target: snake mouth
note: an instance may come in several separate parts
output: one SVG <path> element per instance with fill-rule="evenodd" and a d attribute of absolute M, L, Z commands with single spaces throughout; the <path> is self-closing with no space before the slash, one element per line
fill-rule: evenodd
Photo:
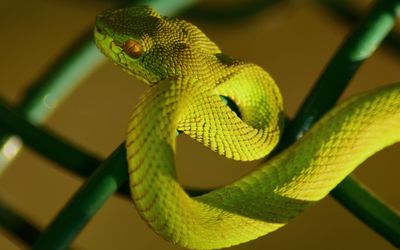
<path fill-rule="evenodd" d="M 96 26 L 95 26 L 94 30 L 94 34 L 95 40 L 100 41 L 104 40 L 106 36 L 104 34 L 102 30 Z"/>

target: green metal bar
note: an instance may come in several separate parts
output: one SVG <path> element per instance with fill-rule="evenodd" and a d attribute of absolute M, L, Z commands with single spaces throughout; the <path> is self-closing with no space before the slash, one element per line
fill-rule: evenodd
<path fill-rule="evenodd" d="M 47 130 L 40 129 L 27 121 L 14 112 L 0 99 L 0 122 L 2 129 L 12 133 L 18 134 L 19 137 L 36 151 L 57 163 L 74 172 L 78 172 L 82 175 L 87 176 L 92 173 L 99 164 L 99 160 L 89 153 L 84 151 L 65 139 L 59 139 Z M 8 151 L 11 150 L 7 147 L 13 147 L 13 145 L 6 144 L 3 148 L 2 154 L 6 156 Z"/>
<path fill-rule="evenodd" d="M 127 181 L 128 177 L 127 172 L 126 154 L 123 142 L 114 152 L 95 172 L 72 198 L 69 203 L 65 206 L 41 235 L 33 247 L 34 250 L 53 249 L 51 250 L 67 249 L 68 247 L 86 224 L 112 194 Z M 164 14 L 173 15 L 185 9 L 195 1 L 177 1 L 173 3 L 164 1 L 155 1 L 147 3 Z"/>
<path fill-rule="evenodd" d="M 22 101 L 19 106 L 20 112 L 30 121 L 35 124 L 43 123 L 48 117 L 70 93 L 91 74 L 93 73 L 95 69 L 105 61 L 103 56 L 98 51 L 94 44 L 92 37 L 92 32 L 88 31 L 69 48 L 65 52 L 57 61 L 54 65 L 49 68 L 40 78 L 27 89 Z"/>
<path fill-rule="evenodd" d="M 70 244 L 86 224 L 106 201 L 128 178 L 127 171 L 126 154 L 123 142 L 111 155 L 108 159 L 104 161 L 101 165 L 77 192 L 74 196 L 59 213 L 55 219 L 49 226 L 34 245 L 32 250 L 42 250 L 47 249 L 56 250 L 67 249 Z"/>
<path fill-rule="evenodd" d="M 98 51 L 93 41 L 92 28 L 79 39 L 60 56 L 44 74 L 27 89 L 18 108 L 20 112 L 26 119 L 34 124 L 42 124 L 62 102 L 99 66 L 106 61 L 104 56 Z M 7 148 L 12 147 L 12 154 L 6 155 L 0 153 L 0 173 L 4 170 L 11 161 L 18 153 L 23 145 L 19 142 L 17 137 L 6 133 L 0 130 L 0 152 L 7 152 Z M 189 0 L 185 1 L 175 0 L 166 1 L 162 0 L 143 0 L 139 1 L 127 0 L 119 1 L 119 5 L 126 5 L 130 3 L 147 4 L 152 6 L 164 15 L 171 15 L 177 12 L 175 6 L 188 6 L 194 2 L 194 0 Z"/>
<path fill-rule="evenodd" d="M 356 214 L 359 219 L 367 224 L 370 228 L 379 233 L 396 247 L 400 247 L 400 214 L 392 209 L 364 186 L 353 178 L 348 177 L 342 181 L 340 185 L 335 188 L 331 193 L 333 197 L 349 210 Z"/>
<path fill-rule="evenodd" d="M 18 106 L 18 109 L 25 119 L 36 125 L 43 123 L 54 110 L 101 64 L 105 62 L 105 58 L 97 49 L 93 40 L 92 29 L 90 29 L 64 52 L 56 62 L 36 81 L 26 90 L 21 102 Z M 16 136 L 0 129 L 0 173 L 4 171 L 7 166 L 18 154 L 23 145 L 20 139 Z M 174 13 L 173 5 L 189 5 L 193 0 L 182 3 L 177 0 L 167 2 L 162 0 L 145 1 L 135 1 L 142 4 L 150 4 L 166 16 Z M 78 167 L 74 169 L 81 175 L 86 176 L 91 172 L 84 169 L 81 172 Z M 119 1 L 119 5 L 126 5 L 134 1 L 129 0 Z M 77 165 L 70 161 L 69 166 Z M 68 152 L 64 152 L 66 158 L 68 158 Z M 65 166 L 62 162 L 56 161 L 61 165 Z"/>
<path fill-rule="evenodd" d="M 305 101 L 299 110 L 296 116 L 287 129 L 284 139 L 284 145 L 290 144 L 294 141 L 299 138 L 324 114 L 332 108 L 360 66 L 375 50 L 393 27 L 396 19 L 400 11 L 400 0 L 378 0 L 370 13 L 357 29 L 353 32 L 349 36 L 329 63 Z"/>
<path fill-rule="evenodd" d="M 396 17 L 400 15 L 400 0 L 378 0 L 370 12 L 361 24 L 344 42 L 330 62 L 303 104 L 292 122 L 285 133 L 279 149 L 285 148 L 299 138 L 324 114 L 332 108 L 340 96 L 363 61 L 371 55 L 394 26 Z M 399 228 L 392 227 L 393 219 L 396 223 L 400 223 L 400 217 L 397 212 L 393 210 L 382 202 L 376 197 L 372 195 L 351 195 L 356 193 L 360 194 L 366 192 L 358 181 L 351 177 L 347 177 L 344 185 L 340 183 L 334 191 L 334 198 L 347 208 L 357 217 L 383 237 L 396 246 L 399 246 L 400 232 Z M 357 206 L 351 204 L 367 204 L 364 206 Z"/>
<path fill-rule="evenodd" d="M 0 201 L 0 226 L 14 237 L 18 239 L 28 246 L 32 245 L 37 239 L 40 233 L 39 229 L 29 222 L 27 220 L 17 213 L 3 201 Z"/>
<path fill-rule="evenodd" d="M 50 131 L 34 125 L 26 120 L 14 110 L 5 103 L 5 101 L 0 98 L 0 128 L 9 133 L 15 134 L 24 141 L 23 142 L 36 152 L 46 157 L 55 163 L 63 167 L 63 169 L 67 170 L 83 178 L 89 177 L 97 168 L 100 164 L 101 160 L 92 154 L 76 146 L 72 143 Z M 6 157 L 8 155 L 13 156 L 13 152 L 17 146 L 13 145 L 16 143 L 22 143 L 18 140 L 4 145 L 2 154 Z M 130 195 L 128 183 L 126 183 L 117 191 L 121 194 L 128 197 Z M 191 194 L 197 194 L 198 191 L 193 190 Z"/>
<path fill-rule="evenodd" d="M 104 57 L 98 52 L 94 45 L 91 33 L 88 33 L 76 41 L 78 42 L 70 47 L 53 66 L 49 68 L 43 76 L 38 79 L 26 93 L 18 109 L 23 116 L 29 121 L 35 124 L 43 123 L 46 119 L 66 97 L 104 61 Z M 17 137 L 8 134 L 1 130 L 0 138 L 0 142 L 4 142 L 0 146 L 0 152 L 8 152 L 9 147 L 12 147 L 12 154 L 6 155 L 0 153 L 0 169 L 4 169 L 11 160 L 15 157 L 22 146 L 22 143 L 18 143 Z"/>
<path fill-rule="evenodd" d="M 67 170 L 83 178 L 89 177 L 97 168 L 100 164 L 101 160 L 92 154 L 76 146 L 72 143 L 61 137 L 49 131 L 34 125 L 26 120 L 14 110 L 12 110 L 0 97 L 0 128 L 10 133 L 16 134 L 27 145 L 36 152 L 46 157 L 55 163 L 63 167 L 63 169 Z M 13 144 L 18 143 L 22 143 L 18 140 L 13 142 L 9 139 L 12 144 L 9 143 L 4 145 L 3 150 L 5 152 L 0 152 L 4 157 L 13 156 L 15 148 L 18 147 Z M 123 195 L 129 196 L 129 188 L 127 182 L 118 192 Z"/>
<path fill-rule="evenodd" d="M 335 14 L 339 16 L 346 21 L 350 23 L 353 23 L 360 19 L 361 13 L 356 11 L 355 9 L 351 8 L 346 4 L 349 1 L 345 0 L 320 0 L 320 3 L 327 7 L 327 9 L 331 11 Z M 397 30 L 397 33 L 394 29 L 393 31 L 389 33 L 390 34 L 386 36 L 384 40 L 384 45 L 389 45 L 392 50 L 399 54 L 400 52 L 400 34 Z"/>
<path fill-rule="evenodd" d="M 99 53 L 93 42 L 91 29 L 65 52 L 46 72 L 28 89 L 18 108 L 23 116 L 32 123 L 37 124 L 43 123 L 62 101 L 100 65 L 105 61 L 105 57 Z M 3 126 L 8 126 L 10 132 L 16 133 L 23 137 L 24 141 L 30 144 L 30 146 L 57 163 L 82 176 L 87 176 L 93 172 L 99 161 L 91 155 L 43 130 L 38 129 L 28 122 L 26 122 L 13 112 L 4 102 L 0 100 L 0 112 Z M 6 166 L 17 154 L 23 145 L 17 137 L 0 130 L 0 169 L 3 170 Z M 170 15 L 176 13 L 178 9 L 190 4 L 193 1 L 187 1 L 184 3 L 177 2 L 178 0 L 168 2 L 160 0 L 150 1 L 151 5 L 165 15 Z M 30 230 L 20 231 L 9 230 L 23 239 L 30 239 L 31 235 Z M 8 226 L 8 220 L 0 221 L 3 226 Z M 128 189 L 126 185 L 123 189 L 126 195 Z M 122 1 L 126 4 L 133 1 Z M 26 243 L 32 244 L 33 239 Z M 145 4 L 149 1 L 139 1 Z"/>

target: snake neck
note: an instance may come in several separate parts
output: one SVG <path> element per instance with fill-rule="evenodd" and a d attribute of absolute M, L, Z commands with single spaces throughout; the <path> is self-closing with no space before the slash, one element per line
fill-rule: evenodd
<path fill-rule="evenodd" d="M 192 203 L 190 198 L 186 194 L 177 181 L 174 162 L 176 129 L 180 115 L 186 106 L 184 101 L 193 94 L 188 91 L 190 82 L 181 79 L 179 83 L 175 81 L 161 81 L 147 92 L 137 105 L 130 119 L 126 144 L 129 170 L 130 184 L 133 200 L 140 214 L 153 230 L 176 243 L 187 245 L 184 241 L 185 235 L 176 236 L 175 225 L 180 220 L 177 216 L 184 216 L 184 220 L 188 219 L 194 222 L 195 218 L 190 219 L 192 212 L 190 208 Z M 195 88 L 191 90 L 196 92 Z"/>
<path fill-rule="evenodd" d="M 177 60 L 172 64 L 176 67 L 171 67 L 169 66 L 165 67 L 162 79 L 173 79 L 188 78 L 189 75 L 194 84 L 201 84 L 201 86 L 195 86 L 205 88 L 206 87 L 212 89 L 226 82 L 230 79 L 239 74 L 244 70 L 250 68 L 264 71 L 259 67 L 252 63 L 250 63 L 238 58 L 232 57 L 221 52 L 213 54 L 205 53 L 204 54 L 197 51 L 193 51 L 184 57 L 182 56 L 178 56 L 172 60 Z M 189 56 L 190 60 L 187 59 Z"/>

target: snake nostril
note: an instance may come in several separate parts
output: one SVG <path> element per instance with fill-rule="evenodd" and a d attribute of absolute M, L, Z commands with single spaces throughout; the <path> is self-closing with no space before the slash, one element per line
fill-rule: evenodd
<path fill-rule="evenodd" d="M 224 96 L 220 95 L 221 100 L 234 112 L 235 112 L 238 117 L 241 118 L 241 114 L 239 108 L 233 100 L 226 96 Z"/>

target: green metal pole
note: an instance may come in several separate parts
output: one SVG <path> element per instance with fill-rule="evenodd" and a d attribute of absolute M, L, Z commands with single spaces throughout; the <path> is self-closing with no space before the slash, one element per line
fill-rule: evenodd
<path fill-rule="evenodd" d="M 114 152 L 95 172 L 85 183 L 72 198 L 68 204 L 64 207 L 42 234 L 34 245 L 32 250 L 42 250 L 49 249 L 54 250 L 63 249 L 67 249 L 72 242 L 86 224 L 101 207 L 108 198 L 121 186 L 128 180 L 127 169 L 126 156 L 124 144 L 123 142 Z M 171 1 L 167 3 L 166 1 L 154 1 L 148 3 L 163 14 L 173 15 L 189 7 L 195 1 Z"/>
<path fill-rule="evenodd" d="M 294 119 L 289 125 L 285 133 L 281 144 L 278 148 L 281 150 L 287 147 L 304 134 L 319 118 L 333 107 L 361 64 L 373 53 L 394 26 L 396 19 L 400 14 L 400 0 L 377 0 L 370 12 L 361 24 L 345 41 L 331 60 L 304 102 Z M 339 184 L 333 192 L 333 197 L 357 217 L 390 242 L 400 248 L 400 217 L 398 213 L 373 195 L 368 193 L 357 180 L 349 175 L 343 183 Z"/>
<path fill-rule="evenodd" d="M 302 105 L 285 133 L 282 146 L 286 146 L 292 143 L 303 135 L 319 118 L 333 107 L 356 72 L 361 65 L 378 47 L 394 26 L 397 16 L 400 15 L 400 0 L 377 0 L 371 11 L 357 29 L 355 29 L 345 41 L 331 60 L 309 94 L 305 101 Z"/>
<path fill-rule="evenodd" d="M 372 229 L 377 232 L 395 246 L 400 248 L 400 214 L 382 201 L 362 184 L 353 177 L 347 177 L 335 189 L 331 191 L 331 195 L 344 206 Z"/>
<path fill-rule="evenodd" d="M 92 27 L 88 31 L 60 56 L 54 64 L 36 81 L 26 91 L 21 103 L 18 105 L 18 109 L 23 116 L 29 121 L 34 124 L 42 124 L 71 93 L 90 75 L 102 64 L 106 61 L 104 56 L 99 52 L 94 43 Z M 5 169 L 8 164 L 18 153 L 22 147 L 22 143 L 17 137 L 0 130 L 0 173 Z M 126 0 L 118 2 L 121 5 L 126 5 L 131 3 L 151 5 L 161 13 L 165 15 L 172 15 L 176 13 L 176 6 L 189 6 L 194 3 L 194 0 L 172 0 L 168 1 L 162 0 L 143 0 L 139 1 Z"/>
<path fill-rule="evenodd" d="M 111 155 L 108 159 L 104 161 L 91 177 L 89 177 L 85 183 L 59 213 L 57 216 L 40 236 L 38 240 L 33 246 L 33 250 L 56 250 L 67 249 L 74 239 L 86 224 L 94 215 L 111 195 L 128 179 L 126 157 L 124 143 L 122 143 Z"/>
<path fill-rule="evenodd" d="M 347 4 L 348 1 L 344 0 L 320 0 L 320 3 L 327 7 L 327 9 L 333 13 L 349 23 L 353 23 L 358 20 L 359 20 L 362 13 L 358 12 L 355 8 L 350 8 Z M 397 55 L 400 55 L 400 32 L 392 29 L 392 32 L 388 34 L 384 40 L 384 45 L 389 45 L 390 50 L 397 53 Z"/>
<path fill-rule="evenodd" d="M 12 208 L 7 205 L 4 201 L 0 201 L 0 227 L 1 227 L 8 232 L 14 237 L 18 238 L 20 240 L 28 246 L 32 245 L 37 239 L 40 233 L 39 229 L 37 228 L 20 215 Z"/>
<path fill-rule="evenodd" d="M 38 80 L 27 91 L 18 109 L 23 116 L 29 121 L 34 124 L 42 124 L 46 119 L 69 94 L 85 79 L 102 63 L 105 61 L 103 56 L 96 49 L 90 32 L 77 41 L 77 43 L 67 50 L 55 64 Z M 22 144 L 18 137 L 5 133 L 1 130 L 0 141 L 2 144 L 0 147 L 0 170 L 4 170 L 7 165 L 17 154 L 21 148 Z"/>
<path fill-rule="evenodd" d="M 79 173 L 84 176 L 90 175 L 96 168 L 100 162 L 97 157 L 94 156 L 90 153 L 84 151 L 65 139 L 61 139 L 48 131 L 41 129 L 27 121 L 13 111 L 0 99 L 0 123 L 2 128 L 8 132 L 17 134 L 23 141 L 36 151 L 56 163 L 61 165 L 70 170 L 76 173 Z M 4 150 L 12 151 L 12 149 L 7 148 L 7 143 L 3 148 L 3 155 L 11 154 L 8 152 L 4 152 Z"/>

